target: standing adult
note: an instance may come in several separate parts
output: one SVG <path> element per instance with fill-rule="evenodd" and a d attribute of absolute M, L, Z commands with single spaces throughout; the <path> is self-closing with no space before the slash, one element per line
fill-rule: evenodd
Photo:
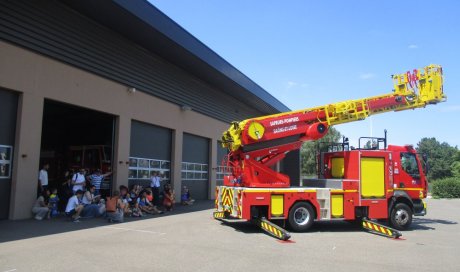
<path fill-rule="evenodd" d="M 50 164 L 46 163 L 44 164 L 43 164 L 42 168 L 39 172 L 39 178 L 38 176 L 39 182 L 39 195 L 44 191 L 48 189 L 48 173 L 49 165 Z"/>
<path fill-rule="evenodd" d="M 69 198 L 73 196 L 73 192 L 72 188 L 73 188 L 72 182 L 72 178 L 74 174 L 74 172 L 71 168 L 70 170 L 66 171 L 63 177 L 63 181 L 61 185 L 61 187 L 59 191 L 59 200 L 60 198 L 59 209 L 60 211 L 64 211 L 66 207 L 67 201 L 68 203 Z"/>
<path fill-rule="evenodd" d="M 161 184 L 160 182 L 161 180 L 158 174 L 158 172 L 154 171 L 151 178 L 151 183 L 150 185 L 152 190 L 153 196 L 153 202 L 154 206 L 159 206 L 160 202 L 159 200 L 160 192 L 160 188 Z"/>
<path fill-rule="evenodd" d="M 88 176 L 88 181 L 90 182 L 91 186 L 95 186 L 95 195 L 99 195 L 100 193 L 101 185 L 105 177 L 106 177 L 112 174 L 113 173 L 109 172 L 104 174 L 103 175 L 100 169 L 97 169 L 92 175 Z"/>
<path fill-rule="evenodd" d="M 72 189 L 74 194 L 79 190 L 84 191 L 85 184 L 86 182 L 85 173 L 85 169 L 82 168 L 72 176 L 72 181 L 73 189 Z"/>

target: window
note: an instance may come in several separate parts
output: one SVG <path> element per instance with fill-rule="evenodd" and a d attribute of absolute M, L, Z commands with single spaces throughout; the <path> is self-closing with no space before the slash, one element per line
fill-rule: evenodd
<path fill-rule="evenodd" d="M 216 181 L 223 181 L 224 177 L 231 174 L 231 170 L 230 167 L 219 166 L 217 167 L 216 176 Z"/>
<path fill-rule="evenodd" d="M 186 162 L 182 162 L 181 171 L 181 176 L 182 180 L 208 180 L 208 166 L 209 165 L 205 164 Z"/>
<path fill-rule="evenodd" d="M 153 159 L 144 158 L 130 157 L 129 160 L 129 179 L 150 179 L 154 172 L 158 172 L 164 180 L 170 180 L 170 161 Z"/>
<path fill-rule="evenodd" d="M 403 170 L 404 171 L 408 174 L 414 177 L 418 177 L 420 175 L 416 157 L 416 154 L 410 153 L 402 153 L 400 154 L 401 158 L 401 166 Z"/>
<path fill-rule="evenodd" d="M 11 177 L 11 173 L 12 153 L 12 146 L 0 145 L 0 179 L 7 179 Z"/>

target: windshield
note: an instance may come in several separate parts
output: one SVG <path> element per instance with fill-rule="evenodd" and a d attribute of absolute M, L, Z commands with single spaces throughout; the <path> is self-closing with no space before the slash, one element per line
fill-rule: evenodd
<path fill-rule="evenodd" d="M 409 153 L 401 153 L 401 166 L 403 170 L 404 171 L 408 174 L 414 177 L 418 177 L 420 174 L 417 162 L 416 155 L 417 154 Z"/>

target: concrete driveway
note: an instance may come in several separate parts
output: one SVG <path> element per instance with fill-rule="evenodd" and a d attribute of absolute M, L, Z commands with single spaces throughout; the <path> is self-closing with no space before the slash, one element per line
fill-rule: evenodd
<path fill-rule="evenodd" d="M 344 222 L 324 223 L 316 224 L 309 233 L 292 233 L 292 243 L 282 243 L 264 234 L 251 224 L 245 223 L 223 224 L 211 218 L 212 202 L 203 202 L 194 207 L 182 207 L 173 214 L 140 220 L 134 220 L 121 224 L 109 224 L 101 219 L 92 219 L 76 224 L 61 219 L 39 222 L 30 220 L 0 222 L 0 271 L 193 271 L 399 271 L 460 271 L 460 200 L 437 200 L 429 199 L 429 215 L 415 218 L 412 230 L 403 232 L 403 239 L 395 240 L 367 233 L 354 225 Z"/>

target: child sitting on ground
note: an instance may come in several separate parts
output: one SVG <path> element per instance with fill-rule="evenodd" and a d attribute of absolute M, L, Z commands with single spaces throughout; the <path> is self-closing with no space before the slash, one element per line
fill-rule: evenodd
<path fill-rule="evenodd" d="M 132 187 L 129 193 L 130 197 L 132 200 L 136 200 L 137 199 L 139 195 L 138 196 L 139 192 L 137 190 L 137 185 L 136 185 L 132 186 Z"/>
<path fill-rule="evenodd" d="M 49 198 L 48 206 L 50 210 L 50 215 L 51 217 L 55 217 L 59 215 L 58 207 L 59 199 L 59 198 L 57 194 L 57 189 L 53 188 L 51 192 L 53 192 L 52 193 Z"/>
<path fill-rule="evenodd" d="M 153 197 L 152 190 L 150 188 L 146 188 L 145 191 L 147 192 L 147 196 L 146 194 L 147 200 L 151 203 L 153 203 Z"/>
<path fill-rule="evenodd" d="M 168 211 L 172 211 L 174 204 L 174 192 L 172 189 L 170 184 L 168 183 L 164 185 L 163 198 L 163 204 L 167 212 Z"/>
<path fill-rule="evenodd" d="M 144 212 L 148 214 L 157 214 L 161 213 L 147 198 L 147 191 L 143 191 L 140 197 L 138 197 L 137 202 L 139 208 L 141 212 Z"/>
<path fill-rule="evenodd" d="M 181 196 L 181 204 L 184 205 L 191 205 L 193 204 L 195 200 L 191 198 L 189 189 L 185 186 L 183 186 L 183 188 Z"/>

